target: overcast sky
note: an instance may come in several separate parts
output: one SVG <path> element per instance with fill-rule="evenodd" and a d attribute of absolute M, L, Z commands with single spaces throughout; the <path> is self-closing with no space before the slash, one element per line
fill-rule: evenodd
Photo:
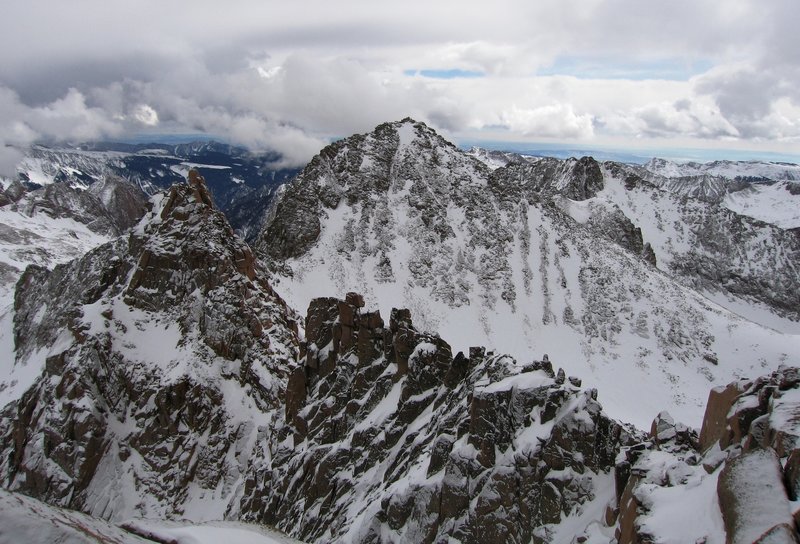
<path fill-rule="evenodd" d="M 800 0 L 531 0 L 480 2 L 438 0 L 390 2 L 371 0 L 304 1 L 0 0 L 0 144 L 24 145 L 39 140 L 119 139 L 142 133 L 207 133 L 258 149 L 278 149 L 291 164 L 303 164 L 331 138 L 369 130 L 381 122 L 410 116 L 426 122 L 453 140 L 496 140 L 614 145 L 625 148 L 690 147 L 771 151 L 800 155 Z M 12 149 L 0 146 L 0 168 L 15 161 Z"/>

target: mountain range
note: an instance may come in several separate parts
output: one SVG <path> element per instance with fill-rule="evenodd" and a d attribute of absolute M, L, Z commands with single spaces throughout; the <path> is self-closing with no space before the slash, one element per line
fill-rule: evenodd
<path fill-rule="evenodd" d="M 788 214 L 769 215 L 763 199 L 767 189 L 791 202 L 798 197 L 794 165 L 672 165 L 658 160 L 642 165 L 461 150 L 423 124 L 407 118 L 330 144 L 288 182 L 270 160 L 219 147 L 32 150 L 17 180 L 4 182 L 2 214 L 7 308 L 0 322 L 3 373 L 0 377 L 0 474 L 5 502 L 36 510 L 43 524 L 61 515 L 49 507 L 79 509 L 109 534 L 102 519 L 145 534 L 140 519 L 234 520 L 268 524 L 308 542 L 725 542 L 793 542 L 797 537 L 792 517 L 800 473 L 800 360 L 800 234 Z M 260 174 L 237 184 L 238 167 Z M 185 167 L 187 180 L 172 184 L 171 173 Z M 41 253 L 28 248 L 32 239 L 44 240 Z M 669 522 L 678 515 L 693 519 L 684 526 Z M 18 492 L 50 504 L 36 506 Z"/>

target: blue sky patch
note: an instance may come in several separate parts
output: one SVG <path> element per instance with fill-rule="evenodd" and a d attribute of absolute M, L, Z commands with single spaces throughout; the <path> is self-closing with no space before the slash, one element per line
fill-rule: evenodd
<path fill-rule="evenodd" d="M 483 72 L 457 69 L 434 70 L 428 69 L 424 69 L 422 70 L 405 70 L 404 73 L 407 76 L 415 76 L 419 75 L 423 77 L 439 79 L 472 78 L 478 78 L 486 76 Z"/>

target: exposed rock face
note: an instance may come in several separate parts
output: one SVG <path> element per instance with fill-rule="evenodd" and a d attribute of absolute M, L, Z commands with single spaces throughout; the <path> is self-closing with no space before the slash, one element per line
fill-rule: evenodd
<path fill-rule="evenodd" d="M 701 448 L 705 451 L 713 445 L 719 442 L 722 447 L 727 447 L 729 441 L 728 414 L 736 399 L 743 393 L 743 389 L 746 383 L 734 382 L 726 386 L 722 386 L 715 388 L 710 391 L 699 439 Z"/>
<path fill-rule="evenodd" d="M 104 207 L 111 217 L 117 230 L 121 233 L 134 226 L 147 212 L 147 195 L 138 187 L 126 182 L 117 176 L 109 175 L 99 182 L 95 183 L 89 187 L 88 192 L 94 195 L 103 203 Z"/>
<path fill-rule="evenodd" d="M 595 196 L 604 186 L 604 177 L 599 164 L 591 157 L 583 157 L 579 159 L 569 159 L 563 160 L 552 158 L 543 158 L 535 162 L 514 162 L 505 167 L 495 171 L 493 178 L 503 183 L 508 183 L 508 180 L 517 180 L 524 185 L 524 192 L 529 193 L 537 193 L 550 196 L 558 194 L 575 201 L 583 201 Z"/>
<path fill-rule="evenodd" d="M 173 187 L 129 236 L 96 249 L 80 259 L 52 270 L 30 267 L 19 282 L 16 294 L 14 323 L 17 364 L 44 365 L 42 376 L 18 401 L 5 407 L 0 418 L 2 453 L 0 476 L 3 485 L 58 505 L 72 507 L 107 519 L 136 515 L 195 515 L 205 505 L 222 513 L 239 492 L 240 477 L 249 460 L 257 438 L 279 408 L 289 362 L 297 358 L 296 329 L 291 312 L 268 284 L 248 246 L 236 238 L 222 214 L 212 208 L 204 181 L 194 173 L 187 184 Z"/>
<path fill-rule="evenodd" d="M 272 523 L 295 536 L 315 541 L 372 542 L 399 541 L 436 542 L 452 537 L 464 542 L 547 542 L 550 529 L 574 508 L 593 496 L 595 477 L 612 467 L 620 444 L 631 442 L 631 435 L 602 413 L 594 391 L 585 391 L 556 378 L 548 361 L 521 367 L 511 359 L 473 348 L 468 357 L 460 353 L 454 357 L 444 340 L 415 330 L 408 311 L 393 311 L 388 327 L 377 313 L 360 312 L 359 297 L 348 296 L 348 300 L 315 299 L 310 306 L 306 323 L 305 355 L 290 381 L 285 426 L 279 426 L 271 439 L 272 465 L 252 467 L 241 509 L 244 518 Z"/>
<path fill-rule="evenodd" d="M 24 196 L 27 191 L 25 187 L 17 180 L 14 180 L 4 191 L 5 196 L 12 202 L 17 202 Z"/>
<path fill-rule="evenodd" d="M 800 541 L 789 499 L 796 497 L 798 445 L 800 437 L 800 371 L 795 367 L 785 367 L 774 373 L 751 381 L 739 381 L 711 391 L 699 443 L 694 433 L 662 412 L 653 423 L 650 442 L 625 450 L 626 456 L 617 465 L 617 505 L 616 534 L 620 544 L 667 541 L 725 540 L 729 544 L 775 542 L 793 544 Z M 685 507 L 681 508 L 667 501 L 678 496 Z M 671 525 L 677 518 L 685 521 L 686 526 Z M 715 533 L 715 526 L 724 526 L 724 534 Z M 718 504 L 720 509 L 708 510 L 708 504 Z M 698 517 L 697 527 L 692 527 L 691 517 Z"/>

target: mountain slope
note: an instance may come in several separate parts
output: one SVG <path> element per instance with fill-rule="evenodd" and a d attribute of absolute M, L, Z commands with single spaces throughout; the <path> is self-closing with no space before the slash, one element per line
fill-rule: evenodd
<path fill-rule="evenodd" d="M 515 176 L 513 171 L 492 174 L 484 164 L 463 153 L 421 123 L 408 120 L 379 126 L 374 132 L 349 138 L 326 147 L 292 183 L 284 187 L 256 247 L 277 273 L 278 289 L 294 307 L 306 308 L 312 298 L 349 290 L 362 291 L 369 305 L 387 314 L 393 306 L 411 308 L 422 331 L 439 331 L 460 351 L 479 344 L 495 346 L 526 362 L 546 353 L 604 393 L 606 410 L 613 416 L 644 426 L 664 407 L 689 424 L 697 424 L 708 386 L 785 363 L 798 364 L 800 337 L 756 324 L 717 305 L 653 267 L 635 225 L 625 217 L 584 225 L 562 210 L 570 201 L 557 194 L 568 190 L 573 197 L 588 198 L 602 190 L 605 179 L 598 163 L 575 161 L 543 166 L 541 177 Z M 614 228 L 602 235 L 597 232 L 610 224 Z"/>
<path fill-rule="evenodd" d="M 759 332 L 775 336 L 744 338 L 746 342 L 792 338 L 742 321 L 655 269 L 641 233 L 621 211 L 610 212 L 601 200 L 607 188 L 604 168 L 589 159 L 545 166 L 541 178 L 494 175 L 445 144 L 427 127 L 408 121 L 381 127 L 379 133 L 341 142 L 300 176 L 301 192 L 285 189 L 294 206 L 271 213 L 311 227 L 272 230 L 275 252 L 290 252 L 295 239 L 305 248 L 298 258 L 271 258 L 283 277 L 280 290 L 297 280 L 286 274 L 324 241 L 336 213 L 366 215 L 360 235 L 333 239 L 357 250 L 320 254 L 317 271 L 363 254 L 385 287 L 404 277 L 405 296 L 420 282 L 430 308 L 484 311 L 489 332 L 540 318 L 539 332 L 585 342 L 589 386 L 542 355 L 519 360 L 478 347 L 462 352 L 411 322 L 433 317 L 394 308 L 387 323 L 356 294 L 310 300 L 302 336 L 295 314 L 274 291 L 263 267 L 213 206 L 203 179 L 192 170 L 187 181 L 154 198 L 151 211 L 128 234 L 52 270 L 30 266 L 15 289 L 14 365 L 28 366 L 40 376 L 0 411 L 0 480 L 3 486 L 104 519 L 119 520 L 132 516 L 200 520 L 245 520 L 273 524 L 294 536 L 317 542 L 512 542 L 617 541 L 626 544 L 651 538 L 721 542 L 740 533 L 795 538 L 789 500 L 797 493 L 800 381 L 796 367 L 712 391 L 700 434 L 658 410 L 649 435 L 612 419 L 599 401 L 640 424 L 657 401 L 681 392 L 685 401 L 667 404 L 698 417 L 688 402 L 718 373 L 762 371 L 713 357 L 721 334 L 738 349 L 736 334 Z M 48 522 L 54 538 L 74 530 L 130 541 L 108 524 L 0 492 L 0 503 L 25 516 L 25 528 Z M 184 526 L 162 521 L 136 521 L 124 525 L 138 534 L 168 540 L 259 538 L 241 526 Z M 463 255 L 449 263 L 465 282 L 452 291 L 439 256 L 449 248 Z M 315 218 L 303 213 L 319 191 L 337 205 L 333 210 L 318 201 Z M 594 206 L 582 224 L 563 210 Z M 462 344 L 477 329 L 466 319 L 459 323 Z M 692 521 L 691 527 L 668 522 L 675 511 Z M 654 350 L 629 360 L 627 350 L 650 346 Z M 573 372 L 576 360 L 554 360 Z M 374 187 L 388 187 L 384 203 Z M 749 493 L 726 492 L 746 484 Z M 318 228 L 318 240 L 303 238 Z M 384 238 L 373 237 L 375 223 Z"/>
<path fill-rule="evenodd" d="M 796 164 L 758 161 L 715 161 L 707 163 L 677 163 L 661 159 L 653 159 L 637 170 L 637 174 L 658 186 L 676 194 L 689 196 L 720 205 L 734 212 L 787 229 L 800 228 L 800 166 Z"/>
<path fill-rule="evenodd" d="M 682 197 L 654 187 L 634 174 L 626 166 L 615 163 L 603 163 L 603 188 L 585 202 L 568 204 L 564 209 L 578 222 L 590 221 L 599 210 L 620 211 L 641 229 L 643 238 L 651 244 L 659 268 L 682 280 L 700 292 L 726 295 L 714 299 L 733 310 L 735 302 L 728 307 L 724 298 L 745 299 L 737 306 L 752 305 L 765 306 L 776 315 L 772 321 L 777 324 L 780 315 L 792 322 L 800 322 L 800 270 L 796 267 L 800 259 L 800 237 L 796 231 L 787 230 L 740 215 L 718 205 L 710 205 L 700 200 Z M 800 327 L 786 323 L 791 330 L 800 331 Z"/>
<path fill-rule="evenodd" d="M 145 196 L 142 191 L 110 175 L 87 190 L 71 187 L 65 184 L 50 185 L 28 192 L 20 183 L 14 183 L 2 193 L 8 197 L 8 201 L 0 207 L 0 405 L 17 396 L 31 385 L 39 372 L 37 365 L 15 364 L 14 350 L 16 338 L 13 328 L 14 310 L 13 303 L 14 287 L 28 265 L 51 268 L 79 257 L 129 228 L 140 219 L 147 209 Z"/>
<path fill-rule="evenodd" d="M 297 359 L 297 337 L 293 314 L 263 278 L 249 248 L 235 236 L 221 213 L 211 208 L 211 200 L 202 178 L 192 171 L 189 183 L 175 187 L 156 201 L 153 209 L 130 234 L 97 248 L 79 259 L 52 269 L 30 266 L 16 286 L 14 324 L 15 367 L 27 367 L 27 375 L 39 376 L 30 388 L 3 409 L 0 419 L 2 485 L 33 495 L 55 505 L 72 507 L 103 518 L 180 515 L 219 519 L 241 490 L 243 472 L 258 438 L 278 405 L 288 362 Z"/>

